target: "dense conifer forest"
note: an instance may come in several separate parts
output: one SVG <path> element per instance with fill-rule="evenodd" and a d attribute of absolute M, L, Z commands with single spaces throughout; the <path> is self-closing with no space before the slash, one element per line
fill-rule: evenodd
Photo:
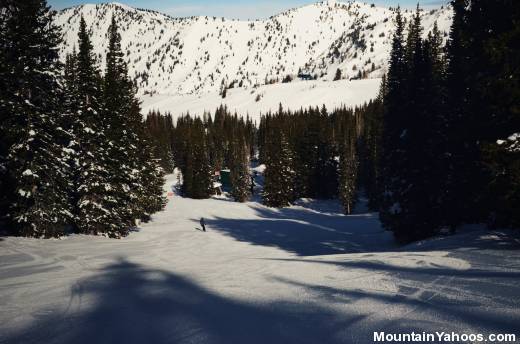
<path fill-rule="evenodd" d="M 453 0 L 454 19 L 446 46 L 437 25 L 424 39 L 420 11 L 406 23 L 398 9 L 388 72 L 383 79 L 378 98 L 358 108 L 312 108 L 290 111 L 281 104 L 277 112 L 265 114 L 258 123 L 220 107 L 214 113 L 198 117 L 187 114 L 174 121 L 171 115 L 152 111 L 143 121 L 135 86 L 129 77 L 115 17 L 107 33 L 109 43 L 105 67 L 97 63 L 85 21 L 81 20 L 77 46 L 61 65 L 56 51 L 62 35 L 52 21 L 54 14 L 44 1 L 23 1 L 5 1 L 2 6 L 0 72 L 3 88 L 1 97 L 0 200 L 2 222 L 13 234 L 38 237 L 54 237 L 73 232 L 118 237 L 125 236 L 138 220 L 147 220 L 166 203 L 162 195 L 163 175 L 179 168 L 182 173 L 182 195 L 202 200 L 215 193 L 215 175 L 229 169 L 232 187 L 229 193 L 238 202 L 248 201 L 254 189 L 250 168 L 252 162 L 266 165 L 262 202 L 269 207 L 287 207 L 300 198 L 340 199 L 346 214 L 353 213 L 358 197 L 366 197 L 370 208 L 378 213 L 385 228 L 392 231 L 399 242 L 408 242 L 432 236 L 448 228 L 451 232 L 464 223 L 486 223 L 491 226 L 520 227 L 520 135 L 518 50 L 520 9 L 517 2 L 507 0 L 477 1 Z"/>
<path fill-rule="evenodd" d="M 85 4 L 54 12 L 45 0 L 0 0 L 0 343 L 93 344 L 97 343 L 154 344 L 187 343 L 323 343 L 330 344 L 392 342 L 519 342 L 520 296 L 520 0 L 452 0 L 451 5 L 429 10 L 385 8 L 356 1 L 327 0 L 286 11 L 268 19 L 251 21 L 207 17 L 177 18 L 116 3 Z M 234 13 L 261 0 L 228 2 Z"/>
<path fill-rule="evenodd" d="M 356 109 L 341 109 L 311 108 L 294 112 L 284 110 L 282 103 L 278 112 L 263 115 L 257 129 L 249 122 L 240 121 L 221 107 L 216 113 L 214 123 L 209 115 L 202 119 L 182 117 L 174 129 L 170 119 L 155 119 L 171 129 L 173 153 L 186 179 L 182 191 L 189 197 L 209 197 L 211 193 L 211 174 L 224 168 L 240 171 L 233 181 L 247 191 L 248 173 L 243 172 L 248 160 L 253 158 L 266 165 L 263 203 L 272 207 L 286 207 L 299 198 L 340 199 L 347 215 L 352 212 L 360 195 L 367 197 L 371 210 L 379 212 L 385 228 L 394 232 L 396 239 L 403 243 L 430 237 L 444 230 L 454 231 L 463 223 L 486 223 L 492 227 L 519 227 L 520 191 L 519 143 L 520 137 L 518 50 L 516 43 L 519 37 L 519 4 L 509 1 L 473 1 L 470 7 L 467 0 L 453 1 L 454 19 L 447 45 L 436 25 L 424 40 L 419 7 L 413 19 L 405 23 L 398 9 L 388 72 L 382 81 L 379 98 Z M 498 8 L 506 8 L 507 20 L 492 18 Z M 248 198 L 247 193 L 234 192 L 235 198 L 242 201 Z M 233 124 L 215 127 L 215 123 L 224 123 L 223 117 Z"/>
<path fill-rule="evenodd" d="M 64 67 L 59 61 L 58 50 L 61 34 L 53 22 L 54 12 L 50 10 L 45 1 L 9 1 L 2 1 L 0 32 L 0 78 L 3 90 L 0 96 L 1 134 L 0 169 L 0 197 L 1 221 L 11 234 L 35 237 L 56 237 L 69 233 L 104 235 L 115 238 L 126 236 L 139 220 L 147 221 L 153 213 L 162 209 L 165 203 L 162 195 L 163 171 L 158 164 L 143 123 L 135 88 L 128 76 L 124 53 L 121 49 L 117 23 L 114 19 L 107 33 L 110 43 L 103 74 L 92 51 L 92 44 L 83 19 L 81 23 L 77 51 L 67 57 Z"/>

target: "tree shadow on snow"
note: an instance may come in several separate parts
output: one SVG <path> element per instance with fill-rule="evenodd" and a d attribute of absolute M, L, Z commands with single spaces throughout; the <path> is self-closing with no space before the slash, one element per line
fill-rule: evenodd
<path fill-rule="evenodd" d="M 238 219 L 218 217 L 211 219 L 207 219 L 208 228 L 232 237 L 237 240 L 263 246 L 276 247 L 301 256 L 309 256 L 361 252 L 382 252 L 390 249 L 395 250 L 396 246 L 390 233 L 381 230 L 376 214 L 363 214 L 348 216 L 341 216 L 316 212 L 312 209 L 298 208 L 270 209 L 252 206 L 260 218 L 250 219 Z"/>
<path fill-rule="evenodd" d="M 513 233 L 487 232 L 497 238 L 491 240 L 485 236 L 470 234 L 454 240 L 452 236 L 435 238 L 424 243 L 418 243 L 408 246 L 400 246 L 396 244 L 391 233 L 382 229 L 377 214 L 373 213 L 362 213 L 346 216 L 333 213 L 324 213 L 312 208 L 296 207 L 277 209 L 250 205 L 256 212 L 259 218 L 243 219 L 216 217 L 207 221 L 210 230 L 215 230 L 237 240 L 263 246 L 276 247 L 299 256 L 309 256 L 352 253 L 366 253 L 385 252 L 447 250 L 461 248 L 477 251 L 484 248 L 494 248 L 502 250 L 518 250 L 520 246 L 519 241 L 514 238 L 519 236 Z"/>
<path fill-rule="evenodd" d="M 388 314 L 388 317 L 382 316 L 374 318 L 367 317 L 359 321 L 369 321 L 369 328 L 375 331 L 384 331 L 388 333 L 415 332 L 435 333 L 435 331 L 453 331 L 457 333 L 463 333 L 469 328 L 477 328 L 480 333 L 518 333 L 519 312 L 520 300 L 514 297 L 520 290 L 514 281 L 514 275 L 496 275 L 497 280 L 487 282 L 485 286 L 479 285 L 466 291 L 474 298 L 461 301 L 454 297 L 460 295 L 461 288 L 466 288 L 464 283 L 474 281 L 458 280 L 440 281 L 436 279 L 437 284 L 429 285 L 425 283 L 406 288 L 402 287 L 396 292 L 368 289 L 340 289 L 328 286 L 314 285 L 293 281 L 289 279 L 276 277 L 272 279 L 293 287 L 303 288 L 317 296 L 321 299 L 325 299 L 332 303 L 348 303 L 359 302 L 372 305 L 372 310 L 381 315 Z M 496 284 L 510 282 L 508 293 L 504 295 L 500 305 L 489 307 L 489 298 L 497 297 Z M 356 321 L 349 324 L 350 332 L 355 333 L 367 325 L 361 326 Z M 392 311 L 386 314 L 385 310 L 400 309 L 398 312 Z M 400 275 L 406 283 L 406 276 Z"/>
<path fill-rule="evenodd" d="M 287 301 L 275 301 L 263 303 L 248 303 L 222 297 L 178 275 L 166 271 L 150 269 L 122 260 L 104 268 L 99 275 L 80 281 L 72 288 L 69 308 L 82 310 L 71 313 L 58 309 L 39 310 L 32 315 L 36 318 L 31 325 L 13 332 L 0 334 L 0 343 L 64 343 L 87 344 L 98 343 L 304 343 L 339 343 L 343 341 L 337 335 L 347 324 L 356 320 L 358 316 L 344 316 L 308 303 L 304 305 Z M 85 300 L 91 301 L 87 307 Z"/>

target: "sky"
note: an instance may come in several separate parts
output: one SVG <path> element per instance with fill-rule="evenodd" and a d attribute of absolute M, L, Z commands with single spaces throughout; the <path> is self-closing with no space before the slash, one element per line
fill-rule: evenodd
<path fill-rule="evenodd" d="M 242 19 L 257 19 L 266 18 L 272 15 L 277 14 L 287 9 L 300 6 L 318 1 L 306 0 L 117 0 L 119 2 L 134 7 L 151 9 L 177 17 L 194 16 L 202 15 Z M 48 0 L 49 4 L 57 10 L 77 5 L 88 3 L 94 3 L 111 2 L 115 0 Z M 399 4 L 403 7 L 413 7 L 417 4 L 417 0 L 365 0 L 369 3 L 373 3 L 383 6 L 395 6 Z M 439 6 L 448 1 L 438 0 L 423 0 L 421 3 L 423 7 Z"/>

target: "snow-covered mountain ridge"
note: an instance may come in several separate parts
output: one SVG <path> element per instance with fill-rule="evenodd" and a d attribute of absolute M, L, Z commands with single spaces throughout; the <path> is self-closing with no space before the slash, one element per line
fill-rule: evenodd
<path fill-rule="evenodd" d="M 322 80 L 333 80 L 339 68 L 343 79 L 380 77 L 385 69 L 389 55 L 395 10 L 358 2 L 325 1 L 289 10 L 265 20 L 246 21 L 212 17 L 177 18 L 149 10 L 137 9 L 117 3 L 78 6 L 62 10 L 57 16 L 56 21 L 63 29 L 64 37 L 62 57 L 76 45 L 80 18 L 83 15 L 91 32 L 95 51 L 102 64 L 107 46 L 107 29 L 114 14 L 121 30 L 123 50 L 127 51 L 130 73 L 136 79 L 141 93 L 155 93 L 175 95 L 217 92 L 224 86 L 249 88 L 274 82 L 280 82 L 289 75 L 294 79 L 300 72 Z M 451 9 L 446 7 L 423 12 L 423 25 L 427 34 L 436 20 L 441 31 L 448 32 L 452 14 Z M 410 18 L 414 13 L 409 10 L 404 13 L 405 18 Z"/>

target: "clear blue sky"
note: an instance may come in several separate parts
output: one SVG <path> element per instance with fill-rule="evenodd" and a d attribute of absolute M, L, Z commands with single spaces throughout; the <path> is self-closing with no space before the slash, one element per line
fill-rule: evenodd
<path fill-rule="evenodd" d="M 117 0 L 130 6 L 143 8 L 152 9 L 175 16 L 207 15 L 210 16 L 224 16 L 230 18 L 252 19 L 268 17 L 287 9 L 315 2 L 311 0 Z M 60 9 L 81 4 L 91 3 L 111 2 L 115 0 L 48 0 L 49 4 L 56 9 Z M 399 4 L 403 7 L 412 7 L 417 4 L 417 0 L 364 0 L 368 3 L 373 3 L 385 6 L 395 6 Z M 423 0 L 420 4 L 424 7 L 429 7 L 448 2 L 441 0 Z"/>

